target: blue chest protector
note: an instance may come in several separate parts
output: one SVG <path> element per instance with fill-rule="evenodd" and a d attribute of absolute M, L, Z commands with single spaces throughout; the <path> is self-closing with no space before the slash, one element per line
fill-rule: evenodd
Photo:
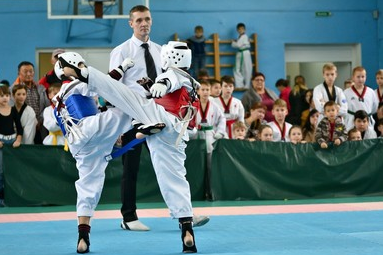
<path fill-rule="evenodd" d="M 99 112 L 96 104 L 94 99 L 90 97 L 83 96 L 79 94 L 73 94 L 67 98 L 65 103 L 65 107 L 70 117 L 71 121 L 68 121 L 66 116 L 63 117 L 60 112 L 59 114 L 56 107 L 54 110 L 54 114 L 57 121 L 65 137 L 67 129 L 69 128 L 64 126 L 67 125 L 72 126 L 72 123 L 76 124 L 82 119 L 86 117 L 95 115 Z M 141 139 L 135 139 L 131 141 L 123 147 L 117 150 L 113 150 L 111 154 L 105 156 L 105 160 L 108 161 L 120 156 L 128 151 L 128 150 L 136 145 L 145 141 L 145 138 Z"/>
<path fill-rule="evenodd" d="M 74 124 L 76 124 L 82 119 L 86 117 L 95 115 L 99 112 L 95 101 L 93 98 L 84 96 L 79 94 L 73 94 L 67 98 L 65 103 L 65 107 L 70 117 Z M 62 115 L 57 112 L 57 108 L 54 108 L 54 114 L 56 119 L 64 135 L 66 135 L 65 123 L 71 124 L 62 119 Z"/>

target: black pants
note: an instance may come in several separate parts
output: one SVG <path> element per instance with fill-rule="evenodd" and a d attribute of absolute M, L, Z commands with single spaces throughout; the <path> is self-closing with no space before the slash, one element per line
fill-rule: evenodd
<path fill-rule="evenodd" d="M 122 204 L 121 211 L 124 221 L 128 221 L 126 222 L 137 220 L 138 218 L 136 214 L 136 188 L 140 162 L 140 158 L 142 149 L 142 142 L 131 149 L 122 156 L 123 169 L 123 173 L 121 181 L 121 200 Z M 124 134 L 122 138 L 122 146 L 126 145 L 126 144 L 135 139 L 136 131 L 134 128 Z"/>

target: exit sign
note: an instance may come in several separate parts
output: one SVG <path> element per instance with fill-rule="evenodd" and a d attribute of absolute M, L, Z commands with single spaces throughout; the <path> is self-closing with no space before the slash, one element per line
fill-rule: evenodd
<path fill-rule="evenodd" d="M 327 11 L 317 11 L 319 12 L 315 12 L 315 16 L 318 17 L 327 17 L 331 16 L 331 12 Z"/>

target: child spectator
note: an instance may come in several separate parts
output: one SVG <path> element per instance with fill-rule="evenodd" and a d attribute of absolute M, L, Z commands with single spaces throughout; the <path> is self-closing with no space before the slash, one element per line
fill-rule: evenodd
<path fill-rule="evenodd" d="M 199 98 L 199 103 L 200 103 L 196 118 L 196 125 L 198 129 L 197 134 L 189 136 L 192 139 L 205 139 L 206 143 L 207 153 L 207 173 L 205 177 L 205 183 L 206 199 L 211 200 L 212 198 L 210 183 L 211 169 L 211 160 L 213 148 L 213 144 L 216 140 L 226 137 L 226 120 L 223 113 L 219 107 L 209 99 L 210 93 L 210 84 L 207 80 L 203 80 L 200 82 L 200 86 L 197 91 Z"/>
<path fill-rule="evenodd" d="M 40 79 L 38 84 L 39 84 L 43 85 L 48 91 L 49 86 L 54 83 L 61 83 L 61 82 L 60 78 L 56 76 L 54 69 L 52 67 L 52 70 L 51 70 L 47 73 Z M 55 64 L 58 60 L 58 55 L 65 52 L 65 51 L 66 50 L 58 48 L 60 49 L 56 49 L 52 52 L 51 59 L 51 63 L 54 68 Z"/>
<path fill-rule="evenodd" d="M 257 139 L 257 135 L 259 127 L 263 124 L 267 123 L 264 119 L 267 108 L 267 107 L 260 102 L 255 102 L 250 110 L 250 115 L 245 119 L 245 123 L 248 128 L 246 138 L 251 139 Z"/>
<path fill-rule="evenodd" d="M 215 79 L 209 79 L 209 82 L 211 87 L 210 92 L 210 96 L 214 98 L 216 98 L 220 96 L 221 94 L 221 85 L 220 81 L 219 81 Z"/>
<path fill-rule="evenodd" d="M 229 138 L 231 139 L 233 138 L 232 133 L 232 124 L 236 122 L 236 121 L 240 121 L 244 122 L 244 108 L 241 101 L 238 99 L 233 97 L 234 85 L 234 81 L 233 77 L 229 76 L 223 76 L 221 79 L 222 92 L 220 97 L 214 99 L 214 101 L 224 113 L 226 120 L 226 128 Z"/>
<path fill-rule="evenodd" d="M 288 133 L 292 125 L 289 123 L 285 121 L 285 119 L 288 113 L 287 107 L 287 103 L 283 100 L 281 99 L 277 99 L 274 103 L 272 111 L 273 117 L 274 115 L 274 121 L 268 123 L 268 124 L 273 130 L 273 137 L 274 141 L 289 141 Z"/>
<path fill-rule="evenodd" d="M 245 140 L 246 138 L 247 128 L 244 122 L 238 121 L 236 121 L 233 125 L 233 139 L 240 140 Z"/>
<path fill-rule="evenodd" d="M 3 153 L 2 149 L 6 144 L 12 145 L 13 148 L 16 148 L 20 146 L 22 139 L 23 130 L 21 125 L 19 116 L 15 108 L 14 108 L 9 105 L 10 97 L 10 92 L 8 86 L 2 84 L 0 87 L 0 207 L 4 206 L 4 188 L 3 163 L 2 159 L 3 157 Z"/>
<path fill-rule="evenodd" d="M 259 127 L 258 134 L 258 140 L 261 141 L 273 141 L 273 130 L 270 126 L 266 124 L 267 125 L 262 125 Z"/>
<path fill-rule="evenodd" d="M 328 143 L 333 142 L 337 146 L 343 142 L 347 140 L 347 131 L 345 126 L 342 121 L 342 118 L 338 116 L 338 105 L 333 101 L 327 101 L 324 106 L 324 113 L 325 117 L 320 121 L 316 130 L 315 137 L 316 141 L 320 144 L 321 148 L 325 149 L 328 148 Z"/>
<path fill-rule="evenodd" d="M 378 128 L 378 124 L 377 124 L 380 119 L 383 119 L 383 102 L 381 102 L 378 104 L 378 108 L 377 111 L 373 116 L 375 122 L 374 127 L 374 129 L 377 134 L 377 136 L 381 136 L 381 133 Z"/>
<path fill-rule="evenodd" d="M 316 142 L 315 138 L 315 134 L 318 122 L 319 114 L 318 109 L 317 111 L 314 107 L 309 113 L 308 118 L 305 123 L 303 127 L 303 139 L 307 142 Z"/>
<path fill-rule="evenodd" d="M 343 90 L 345 90 L 353 86 L 354 84 L 354 83 L 352 79 L 348 79 L 344 81 L 344 86 Z"/>
<path fill-rule="evenodd" d="M 246 28 L 244 23 L 238 23 L 236 28 L 238 33 L 238 38 L 232 41 L 231 46 L 237 50 L 234 69 L 234 74 L 235 84 L 237 88 L 242 89 L 246 89 L 250 88 L 252 72 L 253 66 L 251 57 L 250 46 L 250 42 L 248 37 L 246 33 Z"/>
<path fill-rule="evenodd" d="M 218 139 L 224 138 L 226 135 L 226 120 L 223 113 L 219 107 L 209 99 L 210 91 L 210 84 L 206 80 L 200 82 L 200 87 L 197 92 L 199 96 L 199 101 L 200 105 L 197 113 L 196 120 L 196 125 L 198 130 L 196 134 L 190 137 L 193 139 L 206 139 L 207 145 L 207 152 L 212 153 L 213 148 L 212 144 Z"/>
<path fill-rule="evenodd" d="M 355 128 L 350 129 L 348 132 L 348 141 L 357 141 L 362 140 L 362 136 L 360 131 L 354 127 Z"/>
<path fill-rule="evenodd" d="M 205 68 L 206 63 L 206 59 L 205 42 L 206 40 L 204 36 L 204 31 L 202 26 L 199 25 L 194 28 L 194 36 L 191 37 L 187 39 L 187 43 L 192 52 L 192 62 L 190 70 L 189 68 L 191 75 L 196 78 L 197 78 L 198 71 L 204 68 Z"/>
<path fill-rule="evenodd" d="M 301 126 L 295 125 L 291 127 L 289 131 L 289 139 L 291 143 L 296 144 L 301 143 L 305 143 L 307 142 L 303 140 L 303 134 Z"/>
<path fill-rule="evenodd" d="M 376 72 L 376 82 L 378 86 L 376 90 L 375 91 L 377 95 L 378 99 L 378 103 L 383 102 L 383 69 L 381 69 Z"/>
<path fill-rule="evenodd" d="M 208 80 L 209 78 L 209 74 L 207 69 L 203 68 L 199 70 L 198 69 L 197 75 L 197 79 L 198 81 L 203 80 Z"/>
<path fill-rule="evenodd" d="M 383 119 L 379 119 L 378 122 L 378 123 L 377 127 L 380 133 L 380 137 L 379 135 L 378 138 L 383 138 Z"/>
<path fill-rule="evenodd" d="M 9 87 L 10 87 L 10 85 L 9 81 L 4 79 L 5 80 L 1 80 L 0 83 L 1 84 L 5 85 Z"/>
<path fill-rule="evenodd" d="M 289 99 L 289 95 L 291 91 L 291 87 L 289 85 L 289 81 L 285 79 L 278 79 L 275 85 L 278 90 L 280 93 L 279 98 L 284 100 L 287 104 L 288 111 L 290 112 L 291 107 L 290 106 Z"/>
<path fill-rule="evenodd" d="M 44 138 L 43 143 L 45 145 L 65 145 L 65 139 L 61 130 L 61 129 L 58 124 L 54 115 L 54 110 L 55 106 L 52 102 L 51 106 L 46 107 L 43 112 L 44 120 L 43 124 L 45 128 L 49 131 L 49 135 Z M 49 86 L 48 91 L 48 96 L 49 100 L 53 100 L 51 99 L 59 92 L 61 87 L 61 83 L 53 83 Z"/>
<path fill-rule="evenodd" d="M 322 71 L 324 82 L 316 86 L 313 91 L 313 100 L 315 107 L 320 113 L 319 122 L 323 117 L 324 112 L 323 105 L 328 101 L 334 101 L 338 106 L 338 114 L 343 117 L 346 115 L 348 107 L 347 106 L 347 101 L 342 89 L 339 87 L 335 86 L 335 82 L 337 75 L 337 67 L 332 63 L 327 63 L 323 65 Z"/>
<path fill-rule="evenodd" d="M 34 137 L 35 137 L 37 121 L 35 112 L 32 107 L 26 104 L 27 90 L 26 86 L 21 84 L 17 84 L 12 86 L 12 95 L 14 99 L 14 107 L 18 113 L 20 118 L 21 125 L 23 129 L 22 144 L 34 144 Z"/>
<path fill-rule="evenodd" d="M 345 90 L 344 93 L 346 97 L 348 106 L 348 112 L 345 118 L 345 124 L 347 129 L 351 129 L 354 125 L 354 115 L 356 111 L 361 110 L 365 110 L 369 116 L 369 121 L 372 127 L 374 125 L 375 121 L 372 116 L 377 111 L 378 105 L 378 99 L 375 92 L 372 89 L 365 85 L 366 77 L 366 71 L 364 67 L 358 66 L 353 69 L 353 77 L 354 84 L 352 87 Z"/>
<path fill-rule="evenodd" d="M 377 138 L 377 135 L 372 126 L 369 125 L 369 117 L 366 111 L 362 110 L 359 110 L 355 112 L 354 117 L 354 124 L 355 128 L 361 132 L 362 139 L 372 139 Z"/>

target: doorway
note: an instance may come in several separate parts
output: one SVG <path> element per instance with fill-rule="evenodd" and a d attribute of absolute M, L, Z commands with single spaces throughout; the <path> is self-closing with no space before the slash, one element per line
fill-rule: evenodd
<path fill-rule="evenodd" d="M 322 69 L 323 65 L 328 62 L 332 62 L 337 66 L 338 72 L 338 76 L 335 85 L 341 88 L 343 88 L 344 81 L 351 78 L 353 68 L 361 64 L 361 49 L 360 44 L 285 44 L 285 52 L 286 76 L 289 80 L 291 85 L 294 85 L 294 77 L 297 75 L 302 75 L 306 78 L 306 83 L 309 88 L 313 88 L 317 85 L 323 82 Z"/>

